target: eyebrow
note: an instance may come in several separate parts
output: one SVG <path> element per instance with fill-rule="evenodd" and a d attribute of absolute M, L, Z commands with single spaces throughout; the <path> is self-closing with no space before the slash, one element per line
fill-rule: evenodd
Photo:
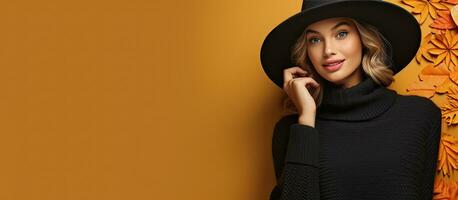
<path fill-rule="evenodd" d="M 339 27 L 339 26 L 346 25 L 350 26 L 351 25 L 347 22 L 341 22 L 337 24 L 330 29 L 333 30 Z M 319 34 L 319 32 L 311 29 L 307 29 L 305 34 L 307 35 L 307 34 L 311 33 L 315 33 Z"/>

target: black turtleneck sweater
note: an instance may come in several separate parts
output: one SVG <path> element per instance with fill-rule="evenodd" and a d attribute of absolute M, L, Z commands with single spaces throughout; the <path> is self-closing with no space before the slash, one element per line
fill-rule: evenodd
<path fill-rule="evenodd" d="M 361 82 L 351 88 L 341 88 L 331 85 L 325 85 L 322 105 L 318 106 L 315 127 L 299 124 L 297 114 L 288 115 L 283 117 L 275 124 L 272 141 L 273 160 L 276 178 L 276 184 L 270 195 L 271 200 L 418 200 L 432 200 L 441 130 L 441 111 L 430 99 L 419 96 L 397 94 L 397 92 L 377 84 L 372 78 L 366 76 Z"/>

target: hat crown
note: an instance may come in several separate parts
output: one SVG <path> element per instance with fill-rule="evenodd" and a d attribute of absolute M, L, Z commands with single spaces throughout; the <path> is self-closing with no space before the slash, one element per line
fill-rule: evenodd
<path fill-rule="evenodd" d="M 301 11 L 302 11 L 315 7 L 327 4 L 339 2 L 350 1 L 356 1 L 354 0 L 303 0 L 302 7 Z M 365 0 L 368 1 L 383 1 L 381 0 Z M 360 0 L 358 1 L 362 1 L 364 0 Z M 357 1 L 359 0 L 355 0 Z"/>

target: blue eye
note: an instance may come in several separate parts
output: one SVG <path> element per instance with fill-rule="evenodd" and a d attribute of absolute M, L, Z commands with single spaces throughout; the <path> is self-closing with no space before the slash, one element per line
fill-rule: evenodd
<path fill-rule="evenodd" d="M 339 32 L 338 36 L 344 37 L 349 33 L 345 31 L 341 31 L 343 32 Z M 344 36 L 342 36 L 342 33 L 345 33 Z"/>
<path fill-rule="evenodd" d="M 346 31 L 342 31 L 338 33 L 338 38 L 343 38 L 348 35 L 348 32 Z M 313 37 L 314 38 L 310 38 L 308 41 L 313 44 L 320 41 L 320 40 L 319 38 Z"/>
<path fill-rule="evenodd" d="M 313 44 L 314 42 L 313 43 L 314 39 L 318 40 L 318 38 L 312 38 L 308 40 L 310 41 L 309 42 Z"/>

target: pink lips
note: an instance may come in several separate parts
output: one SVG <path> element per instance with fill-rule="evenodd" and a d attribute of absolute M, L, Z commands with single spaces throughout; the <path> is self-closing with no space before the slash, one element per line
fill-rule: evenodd
<path fill-rule="evenodd" d="M 342 63 L 346 60 L 343 60 L 337 64 L 329 65 L 323 65 L 324 68 L 330 71 L 335 71 L 339 69 L 340 69 L 340 67 L 344 64 Z"/>

